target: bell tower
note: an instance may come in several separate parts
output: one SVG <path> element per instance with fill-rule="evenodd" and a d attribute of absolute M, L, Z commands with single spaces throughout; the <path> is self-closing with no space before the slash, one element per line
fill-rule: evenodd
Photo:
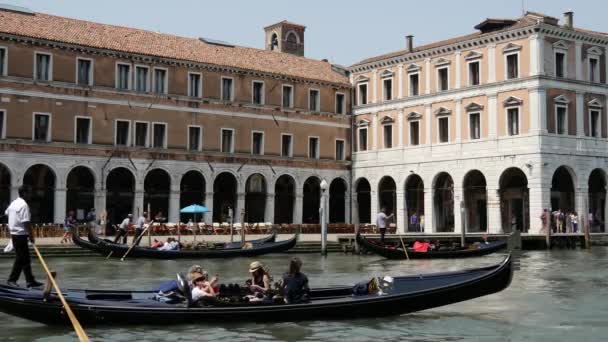
<path fill-rule="evenodd" d="M 265 27 L 265 46 L 266 50 L 276 51 L 284 53 L 288 53 L 299 56 L 304 56 L 304 38 L 305 26 L 293 23 L 283 20 L 284 21 Z"/>

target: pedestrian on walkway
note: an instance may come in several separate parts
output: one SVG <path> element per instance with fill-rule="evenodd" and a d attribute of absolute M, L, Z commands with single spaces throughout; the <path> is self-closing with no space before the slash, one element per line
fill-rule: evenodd
<path fill-rule="evenodd" d="M 380 212 L 377 215 L 377 227 L 381 235 L 381 242 L 384 243 L 384 240 L 388 224 L 388 220 L 390 220 L 394 215 L 395 214 L 386 215 L 386 208 L 382 207 Z"/>
<path fill-rule="evenodd" d="M 70 210 L 72 211 L 69 211 L 67 217 L 65 218 L 64 225 L 64 234 L 61 241 L 61 244 L 65 243 L 69 243 L 72 242 L 72 237 L 75 230 L 77 221 L 76 222 L 74 211 Z"/>
<path fill-rule="evenodd" d="M 14 262 L 13 267 L 7 282 L 9 286 L 18 286 L 17 282 L 22 272 L 24 273 L 26 280 L 26 284 L 28 288 L 42 286 L 43 284 L 36 281 L 31 269 L 31 263 L 28 243 L 28 239 L 33 244 L 35 239 L 31 232 L 30 219 L 30 212 L 29 207 L 26 201 L 29 197 L 29 190 L 22 185 L 18 190 L 18 198 L 13 201 L 6 210 L 5 213 L 8 217 L 8 224 L 12 243 L 15 250 L 16 258 Z"/>
<path fill-rule="evenodd" d="M 410 218 L 410 230 L 412 231 L 419 232 L 419 220 L 416 212 L 414 212 Z"/>

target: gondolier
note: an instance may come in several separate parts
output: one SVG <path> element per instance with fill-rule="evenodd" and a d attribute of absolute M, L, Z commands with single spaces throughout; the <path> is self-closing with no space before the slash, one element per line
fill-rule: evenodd
<path fill-rule="evenodd" d="M 128 229 L 132 219 L 132 214 L 128 214 L 128 215 L 121 223 L 118 228 L 118 231 L 114 241 L 114 243 L 119 243 L 119 242 L 122 236 L 123 240 L 123 244 L 127 244 Z"/>
<path fill-rule="evenodd" d="M 394 215 L 395 214 L 386 215 L 386 208 L 382 207 L 380 212 L 377 215 L 377 227 L 381 235 L 381 242 L 384 243 L 384 240 L 387 228 L 388 220 L 390 220 Z"/>
<path fill-rule="evenodd" d="M 14 262 L 12 270 L 7 282 L 9 286 L 18 286 L 17 282 L 23 270 L 25 276 L 27 287 L 38 287 L 44 285 L 36 281 L 32 273 L 31 267 L 31 263 L 28 244 L 28 238 L 33 244 L 35 239 L 31 234 L 30 225 L 30 212 L 28 204 L 25 200 L 29 194 L 26 188 L 22 186 L 18 190 L 19 197 L 13 201 L 6 210 L 5 213 L 8 217 L 8 224 L 11 236 L 11 240 L 15 250 L 16 258 Z"/>
<path fill-rule="evenodd" d="M 138 218 L 135 227 L 135 233 L 133 239 L 133 245 L 139 245 L 146 222 L 146 220 L 147 212 L 144 211 Z"/>

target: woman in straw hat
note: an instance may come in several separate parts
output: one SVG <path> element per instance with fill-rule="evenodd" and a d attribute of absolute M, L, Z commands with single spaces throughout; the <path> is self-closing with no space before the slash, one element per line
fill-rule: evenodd
<path fill-rule="evenodd" d="M 249 289 L 254 296 L 260 294 L 264 296 L 270 293 L 272 279 L 268 269 L 264 264 L 258 261 L 253 261 L 250 265 L 249 271 L 251 275 Z"/>

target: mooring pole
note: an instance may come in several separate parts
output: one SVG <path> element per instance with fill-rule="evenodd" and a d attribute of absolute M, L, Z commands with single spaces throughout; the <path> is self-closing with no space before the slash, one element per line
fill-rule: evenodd
<path fill-rule="evenodd" d="M 326 257 L 327 254 L 327 225 L 326 214 L 327 216 L 326 209 L 326 191 L 328 187 L 327 182 L 323 179 L 320 185 L 321 191 L 322 191 L 321 196 L 321 204 L 319 209 L 321 224 L 321 254 Z"/>
<path fill-rule="evenodd" d="M 465 248 L 466 242 L 466 221 L 467 223 L 466 216 L 466 210 L 465 206 L 464 201 L 460 201 L 461 221 L 461 246 Z"/>

